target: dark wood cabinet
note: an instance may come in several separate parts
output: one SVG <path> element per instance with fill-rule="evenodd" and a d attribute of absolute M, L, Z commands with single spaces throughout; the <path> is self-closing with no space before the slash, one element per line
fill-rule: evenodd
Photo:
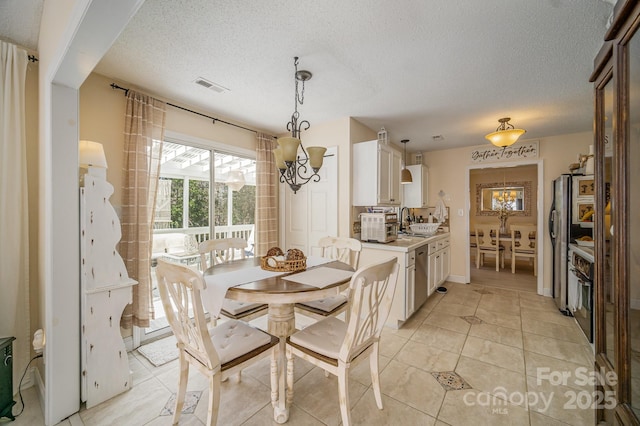
<path fill-rule="evenodd" d="M 595 106 L 594 129 L 595 138 L 596 212 L 594 229 L 596 258 L 595 273 L 595 346 L 599 388 L 604 398 L 598 408 L 598 419 L 609 424 L 640 424 L 640 148 L 640 2 L 636 0 L 619 0 L 614 9 L 613 21 L 605 36 L 605 42 L 594 62 L 594 71 L 591 79 L 595 88 Z"/>

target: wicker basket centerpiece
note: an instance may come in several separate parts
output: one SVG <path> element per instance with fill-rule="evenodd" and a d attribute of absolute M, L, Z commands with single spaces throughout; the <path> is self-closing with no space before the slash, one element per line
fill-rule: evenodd
<path fill-rule="evenodd" d="M 294 272 L 306 270 L 306 257 L 302 251 L 298 249 L 289 249 L 286 254 L 278 247 L 273 247 L 269 249 L 266 256 L 261 257 L 261 268 L 265 270 L 280 272 Z"/>

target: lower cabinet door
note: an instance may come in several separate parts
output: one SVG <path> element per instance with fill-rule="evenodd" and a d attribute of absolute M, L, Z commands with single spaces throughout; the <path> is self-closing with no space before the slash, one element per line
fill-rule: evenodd
<path fill-rule="evenodd" d="M 409 318 L 415 311 L 415 273 L 416 269 L 415 264 L 406 268 L 405 283 L 406 288 L 405 307 L 405 314 L 404 319 Z"/>

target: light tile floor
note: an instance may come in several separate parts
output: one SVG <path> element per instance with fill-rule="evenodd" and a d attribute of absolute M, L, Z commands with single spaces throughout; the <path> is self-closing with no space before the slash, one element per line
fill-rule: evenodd
<path fill-rule="evenodd" d="M 577 397 L 590 398 L 592 389 L 581 380 L 593 364 L 592 350 L 575 321 L 560 314 L 551 299 L 533 293 L 483 285 L 447 283 L 448 294 L 434 294 L 416 314 L 399 330 L 385 329 L 381 342 L 380 368 L 384 410 L 377 410 L 366 362 L 351 371 L 349 392 L 352 408 L 352 419 L 355 425 L 594 425 L 594 410 L 575 408 Z M 85 410 L 60 424 L 67 425 L 170 425 L 172 416 L 159 416 L 176 387 L 178 374 L 177 360 L 156 368 L 135 351 L 129 354 L 135 385 L 132 390 L 94 408 Z M 269 366 L 266 362 L 243 371 L 241 383 L 232 378 L 222 385 L 219 425 L 274 425 L 269 397 Z M 341 424 L 335 377 L 326 378 L 321 370 L 297 359 L 295 373 L 295 394 L 288 425 L 336 425 Z M 184 414 L 181 419 L 182 425 L 202 425 L 206 418 L 207 382 L 195 371 L 190 377 L 188 391 L 203 391 L 193 414 Z M 34 388 L 25 391 L 28 410 L 12 425 L 32 425 L 43 424 Z M 467 384 L 468 389 L 448 390 L 435 379 L 438 373 L 455 372 L 459 377 L 448 375 L 450 385 Z"/>

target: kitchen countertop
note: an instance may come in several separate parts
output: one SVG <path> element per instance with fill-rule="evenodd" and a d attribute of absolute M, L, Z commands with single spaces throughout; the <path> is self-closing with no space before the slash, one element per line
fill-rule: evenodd
<path fill-rule="evenodd" d="M 450 232 L 444 232 L 438 233 L 430 237 L 424 237 L 404 235 L 398 237 L 398 239 L 392 242 L 386 243 L 362 242 L 363 248 L 367 248 L 381 250 L 408 252 L 416 249 L 429 243 L 449 236 Z"/>

